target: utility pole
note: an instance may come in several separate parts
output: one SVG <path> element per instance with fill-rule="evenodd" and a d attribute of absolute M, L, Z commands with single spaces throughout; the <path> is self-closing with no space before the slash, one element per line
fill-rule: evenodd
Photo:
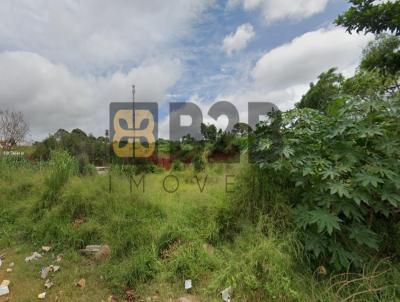
<path fill-rule="evenodd" d="M 135 93 L 136 91 L 134 83 L 132 86 L 132 110 L 133 128 L 133 160 L 133 164 L 135 164 L 135 150 L 136 144 L 135 127 Z"/>

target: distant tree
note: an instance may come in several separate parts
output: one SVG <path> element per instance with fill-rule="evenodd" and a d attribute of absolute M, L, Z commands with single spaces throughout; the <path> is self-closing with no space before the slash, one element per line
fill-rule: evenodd
<path fill-rule="evenodd" d="M 11 147 L 23 141 L 28 133 L 29 131 L 29 127 L 24 117 L 22 112 L 17 112 L 5 110 L 6 111 L 0 111 L 0 134 L 3 140 L 5 140 Z"/>
<path fill-rule="evenodd" d="M 203 123 L 201 123 L 201 130 L 200 128 L 201 134 L 202 134 L 204 139 L 208 141 L 215 141 L 217 137 L 217 130 L 214 124 L 207 125 Z"/>
<path fill-rule="evenodd" d="M 251 133 L 252 131 L 252 129 L 248 124 L 240 122 L 234 125 L 232 131 L 233 134 L 241 136 L 245 136 Z"/>
<path fill-rule="evenodd" d="M 300 102 L 296 104 L 296 108 L 310 108 L 322 111 L 326 110 L 330 102 L 337 98 L 340 93 L 340 87 L 344 80 L 344 77 L 339 73 L 337 73 L 335 68 L 332 68 L 326 72 L 322 73 L 318 78 L 318 82 L 315 84 L 311 82 L 309 91 L 301 98 Z"/>
<path fill-rule="evenodd" d="M 382 33 L 388 31 L 396 35 L 400 35 L 400 1 L 387 1 L 365 0 L 348 0 L 353 5 L 348 10 L 336 19 L 336 24 L 346 27 L 348 32 L 352 33 L 354 30 L 358 33 L 363 31 L 367 33 L 381 34 Z"/>
<path fill-rule="evenodd" d="M 384 75 L 394 75 L 400 71 L 400 38 L 397 36 L 385 35 L 377 36 L 377 39 L 369 43 L 367 47 L 364 49 L 363 54 L 362 60 L 360 66 L 362 70 L 370 71 L 374 71 L 376 70 L 380 72 Z"/>
<path fill-rule="evenodd" d="M 195 139 L 189 134 L 185 135 L 182 138 L 182 143 L 185 144 L 191 144 L 195 142 Z"/>

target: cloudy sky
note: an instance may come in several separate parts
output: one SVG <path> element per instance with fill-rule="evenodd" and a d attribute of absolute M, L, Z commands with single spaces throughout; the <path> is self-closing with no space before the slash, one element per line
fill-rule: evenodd
<path fill-rule="evenodd" d="M 225 1 L 209 0 L 112 0 L 1 0 L 0 5 L 0 109 L 22 110 L 31 125 L 30 139 L 41 139 L 61 128 L 67 129 L 80 128 L 95 135 L 102 135 L 109 124 L 108 109 L 111 101 L 129 101 L 131 97 L 131 83 L 136 84 L 136 101 L 155 101 L 159 103 L 161 136 L 167 136 L 169 102 L 193 101 L 203 109 L 205 121 L 212 122 L 207 116 L 209 105 L 219 100 L 231 101 L 238 107 L 242 120 L 246 121 L 247 101 L 272 101 L 283 111 L 293 106 L 306 91 L 310 82 L 315 80 L 320 73 L 335 66 L 346 75 L 351 75 L 359 61 L 362 49 L 372 37 L 361 35 L 350 35 L 332 24 L 335 17 L 349 6 L 345 0 L 232 0 Z M 222 116 L 216 123 L 222 127 L 226 122 Z"/>

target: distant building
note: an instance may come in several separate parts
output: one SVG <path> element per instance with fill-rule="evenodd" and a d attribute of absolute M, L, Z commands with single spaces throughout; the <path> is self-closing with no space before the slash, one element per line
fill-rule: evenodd
<path fill-rule="evenodd" d="M 8 146 L 8 142 L 4 140 L 0 140 L 0 149 L 6 149 Z"/>

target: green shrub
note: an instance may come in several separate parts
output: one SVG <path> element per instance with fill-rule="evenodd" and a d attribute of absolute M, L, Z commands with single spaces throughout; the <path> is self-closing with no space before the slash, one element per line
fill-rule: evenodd
<path fill-rule="evenodd" d="M 62 189 L 72 175 L 76 174 L 78 170 L 78 164 L 76 160 L 70 155 L 65 151 L 55 151 L 51 153 L 51 160 L 48 167 L 49 174 L 46 180 L 46 189 L 43 196 L 44 206 L 50 205 L 59 198 Z"/>
<path fill-rule="evenodd" d="M 275 181 L 280 177 L 281 189 L 296 188 L 289 196 L 294 207 L 295 221 L 298 227 L 302 229 L 305 248 L 312 258 L 319 262 L 328 261 L 335 269 L 344 269 L 351 265 L 361 266 L 364 258 L 380 248 L 379 237 L 374 226 L 379 217 L 386 217 L 389 224 L 392 219 L 397 219 L 400 202 L 400 153 L 399 148 L 400 126 L 400 104 L 398 97 L 384 100 L 374 99 L 369 100 L 353 99 L 337 102 L 337 108 L 326 115 L 310 109 L 300 110 L 296 109 L 283 113 L 278 129 L 283 139 L 283 146 L 276 148 L 270 141 L 271 126 L 265 125 L 258 128 L 257 162 L 259 167 Z"/>
<path fill-rule="evenodd" d="M 182 162 L 178 161 L 180 160 L 175 160 L 174 162 L 173 160 L 172 166 L 172 170 L 175 171 L 181 171 L 183 170 L 183 166 Z"/>
<path fill-rule="evenodd" d="M 200 172 L 204 170 L 205 168 L 205 163 L 202 157 L 198 155 L 194 158 L 193 165 L 194 163 L 194 168 L 195 172 Z"/>

